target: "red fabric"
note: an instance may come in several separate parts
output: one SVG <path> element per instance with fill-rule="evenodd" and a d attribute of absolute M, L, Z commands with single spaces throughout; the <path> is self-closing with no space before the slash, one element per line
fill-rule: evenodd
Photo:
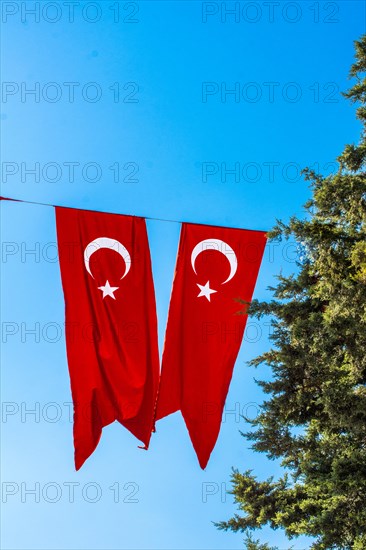
<path fill-rule="evenodd" d="M 74 407 L 74 431 L 75 465 L 78 470 L 97 446 L 103 427 L 117 420 L 148 447 L 153 425 L 153 418 L 159 374 L 156 309 L 150 257 L 145 220 L 140 218 L 56 207 L 57 232 L 61 275 L 66 307 L 66 333 L 67 353 Z M 89 268 L 92 274 L 87 271 L 84 254 L 87 245 L 98 238 L 109 238 L 113 244 L 112 248 L 104 247 L 105 241 L 95 243 L 88 248 Z M 119 287 L 103 297 L 104 291 L 97 287 L 106 287 L 107 280 L 110 287 Z M 131 260 L 117 252 L 124 250 L 122 246 L 126 248 Z M 124 277 L 128 263 L 131 268 Z"/>
<path fill-rule="evenodd" d="M 236 314 L 244 308 L 236 299 L 251 300 L 266 242 L 265 232 L 261 232 L 199 225 L 183 224 L 181 234 L 174 282 L 170 305 L 162 364 L 162 370 L 156 418 L 160 419 L 176 411 L 181 410 L 201 467 L 205 468 L 219 433 L 223 409 L 235 362 L 244 332 L 247 316 Z M 195 264 L 196 274 L 192 265 L 192 253 L 198 243 L 208 239 L 209 241 L 198 246 L 198 251 L 204 251 L 196 257 Z M 230 257 L 235 268 L 235 255 L 237 259 L 237 269 L 232 279 L 226 282 L 230 274 Z M 215 289 L 217 293 L 208 293 L 205 288 Z M 198 285 L 202 285 L 205 295 L 197 296 L 202 292 Z"/>

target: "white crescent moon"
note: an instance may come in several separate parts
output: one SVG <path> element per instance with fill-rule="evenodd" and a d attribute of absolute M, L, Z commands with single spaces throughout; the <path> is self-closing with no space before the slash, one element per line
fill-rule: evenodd
<path fill-rule="evenodd" d="M 225 242 L 221 240 L 217 239 L 207 239 L 202 241 L 196 245 L 192 252 L 191 259 L 192 267 L 195 273 L 197 274 L 195 267 L 195 263 L 196 259 L 200 253 L 206 250 L 216 250 L 221 253 L 225 255 L 228 260 L 230 264 L 230 272 L 229 277 L 221 284 L 224 284 L 231 280 L 234 276 L 237 270 L 237 264 L 238 264 L 236 255 L 233 249 Z"/>
<path fill-rule="evenodd" d="M 131 265 L 131 258 L 129 253 L 125 247 L 117 240 L 106 237 L 100 237 L 90 242 L 86 247 L 84 251 L 84 261 L 86 269 L 90 275 L 94 278 L 90 268 L 90 259 L 93 253 L 101 249 L 105 248 L 113 250 L 119 254 L 124 260 L 126 265 L 125 272 L 120 279 L 122 279 L 127 275 L 130 269 Z"/>

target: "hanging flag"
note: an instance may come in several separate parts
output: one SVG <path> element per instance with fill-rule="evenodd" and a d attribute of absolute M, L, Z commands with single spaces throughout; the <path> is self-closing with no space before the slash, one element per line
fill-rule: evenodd
<path fill-rule="evenodd" d="M 238 354 L 248 315 L 239 314 L 243 307 L 237 300 L 251 301 L 267 238 L 264 232 L 186 224 L 182 227 L 175 275 L 169 311 L 162 363 L 162 370 L 156 418 L 160 419 L 176 411 L 181 410 L 201 467 L 205 468 L 219 433 L 223 409 L 230 382 L 235 361 Z"/>
<path fill-rule="evenodd" d="M 159 375 L 159 366 L 156 309 L 150 255 L 145 222 L 142 218 L 56 207 L 57 233 L 61 275 L 66 307 L 66 335 L 67 353 L 74 407 L 74 431 L 75 465 L 78 470 L 97 447 L 103 427 L 117 420 L 148 447 L 151 434 Z"/>

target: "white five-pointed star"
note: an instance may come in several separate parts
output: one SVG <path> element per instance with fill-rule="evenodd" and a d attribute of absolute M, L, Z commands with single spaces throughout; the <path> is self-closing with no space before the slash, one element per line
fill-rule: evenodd
<path fill-rule="evenodd" d="M 115 299 L 114 292 L 120 287 L 111 287 L 108 280 L 107 279 L 105 286 L 101 286 L 97 288 L 103 292 L 103 299 L 107 296 L 109 296 Z"/>
<path fill-rule="evenodd" d="M 198 296 L 196 297 L 206 297 L 209 302 L 210 300 L 210 296 L 212 293 L 216 293 L 217 291 L 210 288 L 209 285 L 209 281 L 206 281 L 208 282 L 204 285 L 201 285 L 197 283 L 197 286 L 200 288 L 200 292 Z"/>

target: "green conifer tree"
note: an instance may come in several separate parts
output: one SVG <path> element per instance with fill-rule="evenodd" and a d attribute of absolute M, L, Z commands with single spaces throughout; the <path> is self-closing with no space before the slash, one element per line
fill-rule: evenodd
<path fill-rule="evenodd" d="M 262 405 L 260 415 L 252 422 L 253 430 L 243 435 L 250 440 L 255 451 L 265 453 L 271 459 L 280 459 L 285 473 L 281 478 L 258 481 L 251 470 L 241 473 L 235 469 L 232 476 L 234 498 L 241 512 L 228 521 L 217 523 L 220 529 L 246 532 L 246 547 L 250 550 L 271 549 L 252 538 L 252 531 L 268 524 L 272 529 L 283 528 L 289 539 L 301 535 L 314 536 L 313 550 L 338 549 L 366 550 L 366 172 L 366 36 L 355 42 L 356 59 L 349 74 L 358 81 L 344 96 L 358 105 L 356 113 L 363 126 L 360 144 L 347 146 L 338 160 L 340 167 L 338 173 L 325 177 L 308 170 L 304 171 L 305 177 L 312 185 L 312 198 L 305 206 L 308 212 L 306 219 L 292 218 L 287 225 L 279 221 L 270 234 L 270 238 L 295 239 L 301 251 L 297 274 L 289 277 L 279 276 L 272 301 L 263 303 L 253 300 L 248 313 L 258 318 L 269 315 L 273 322 L 272 348 L 250 362 L 251 367 L 266 364 L 272 372 L 271 382 L 257 382 L 269 397 Z"/>

